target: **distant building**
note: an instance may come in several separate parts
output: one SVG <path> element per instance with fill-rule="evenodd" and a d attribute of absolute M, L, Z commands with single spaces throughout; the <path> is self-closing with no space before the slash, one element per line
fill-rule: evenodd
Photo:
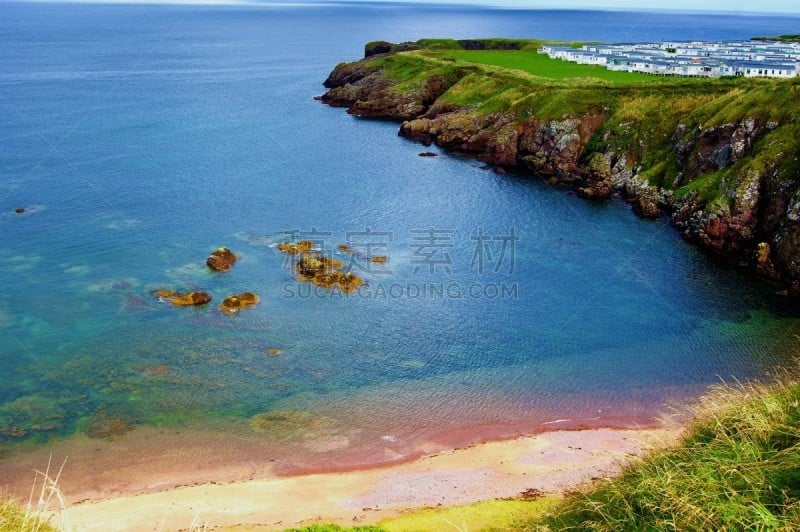
<path fill-rule="evenodd" d="M 658 75 L 715 77 L 728 76 L 789 78 L 800 75 L 800 43 L 791 43 L 760 41 L 694 42 L 674 42 L 627 44 L 602 44 L 584 45 L 580 49 L 564 46 L 545 45 L 539 51 L 553 58 L 583 64 L 603 66 L 610 70 L 648 73 Z"/>

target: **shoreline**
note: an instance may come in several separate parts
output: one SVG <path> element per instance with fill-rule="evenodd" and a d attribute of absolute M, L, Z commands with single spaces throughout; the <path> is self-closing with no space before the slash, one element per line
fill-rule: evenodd
<path fill-rule="evenodd" d="M 642 455 L 649 449 L 677 441 L 682 429 L 678 427 L 655 428 L 599 428 L 551 431 L 506 440 L 477 443 L 467 447 L 442 450 L 403 462 L 345 471 L 280 476 L 272 474 L 265 478 L 234 480 L 221 483 L 210 481 L 141 493 L 112 493 L 101 499 L 71 503 L 67 509 L 67 517 L 75 530 L 126 530 L 158 527 L 170 529 L 203 526 L 257 525 L 275 529 L 318 522 L 333 522 L 344 525 L 373 523 L 414 508 L 461 505 L 488 499 L 515 497 L 530 490 L 543 495 L 561 495 L 599 477 L 606 477 L 619 472 L 622 463 Z M 219 478 L 232 477 L 224 467 L 218 472 Z M 52 522 L 61 519 L 55 511 Z"/>
<path fill-rule="evenodd" d="M 143 425 L 115 439 L 97 439 L 81 433 L 40 446 L 19 447 L 0 460 L 0 488 L 8 496 L 27 500 L 36 471 L 42 471 L 49 462 L 55 467 L 65 464 L 58 486 L 69 503 L 101 501 L 111 497 L 147 494 L 185 486 L 261 480 L 323 474 L 344 474 L 354 471 L 370 471 L 399 466 L 439 453 L 555 432 L 572 432 L 590 429 L 628 430 L 654 429 L 678 424 L 682 421 L 663 410 L 645 415 L 612 415 L 560 418 L 535 415 L 533 419 L 470 423 L 448 423 L 443 419 L 422 425 L 413 431 L 400 434 L 383 425 L 365 434 L 361 429 L 329 427 L 331 431 L 319 429 L 312 423 L 302 433 L 300 427 L 289 426 L 290 440 L 282 439 L 280 429 L 276 436 L 253 431 L 246 419 L 234 424 L 220 420 L 194 426 L 155 427 Z"/>

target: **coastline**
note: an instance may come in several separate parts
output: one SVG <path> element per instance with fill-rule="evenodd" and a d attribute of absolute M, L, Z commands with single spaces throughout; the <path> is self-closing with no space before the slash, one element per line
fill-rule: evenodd
<path fill-rule="evenodd" d="M 442 450 L 431 444 L 429 453 L 422 457 L 390 465 L 348 471 L 282 476 L 271 474 L 263 478 L 218 483 L 212 481 L 138 494 L 118 493 L 102 499 L 73 503 L 65 511 L 75 530 L 122 530 L 160 528 L 172 529 L 206 526 L 260 525 L 272 530 L 324 521 L 346 525 L 374 523 L 413 508 L 460 505 L 488 499 L 514 497 L 526 492 L 544 495 L 560 495 L 596 479 L 616 474 L 623 464 L 653 448 L 677 441 L 681 428 L 667 426 L 658 428 L 559 430 L 506 440 L 478 443 L 469 447 Z M 231 478 L 230 472 L 223 468 L 217 472 L 220 478 Z M 297 503 L 302 493 L 302 505 Z"/>
<path fill-rule="evenodd" d="M 390 120 L 401 123 L 398 135 L 426 146 L 435 146 L 485 163 L 501 172 L 511 170 L 538 177 L 594 202 L 616 195 L 624 199 L 638 216 L 645 219 L 667 217 L 682 237 L 721 263 L 748 272 L 774 283 L 777 297 L 800 295 L 800 269 L 794 260 L 800 240 L 796 159 L 784 155 L 796 151 L 797 126 L 793 117 L 800 78 L 774 79 L 659 80 L 620 86 L 594 77 L 548 77 L 546 70 L 535 75 L 508 64 L 461 60 L 447 53 L 495 50 L 518 51 L 538 49 L 542 42 L 508 39 L 425 40 L 396 44 L 381 41 L 366 44 L 364 58 L 335 66 L 323 84 L 327 91 L 316 99 L 361 118 Z"/>

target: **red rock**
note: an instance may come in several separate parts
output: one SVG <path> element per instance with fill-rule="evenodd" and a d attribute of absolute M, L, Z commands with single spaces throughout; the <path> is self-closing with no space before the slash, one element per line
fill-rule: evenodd
<path fill-rule="evenodd" d="M 208 267 L 216 271 L 227 271 L 231 269 L 238 258 L 235 254 L 225 247 L 221 247 L 211 253 L 206 262 Z"/>

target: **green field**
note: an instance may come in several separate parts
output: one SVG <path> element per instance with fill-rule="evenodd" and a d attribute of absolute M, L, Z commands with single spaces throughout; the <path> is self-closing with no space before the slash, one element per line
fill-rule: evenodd
<path fill-rule="evenodd" d="M 453 50 L 445 52 L 447 57 L 451 57 L 460 61 L 498 66 L 527 72 L 533 75 L 553 79 L 582 78 L 591 78 L 600 79 L 618 84 L 623 84 L 647 81 L 652 81 L 655 77 L 647 74 L 612 71 L 600 66 L 585 65 L 554 59 L 534 51 L 526 50 L 517 51 L 489 50 L 468 51 L 464 50 Z"/>

